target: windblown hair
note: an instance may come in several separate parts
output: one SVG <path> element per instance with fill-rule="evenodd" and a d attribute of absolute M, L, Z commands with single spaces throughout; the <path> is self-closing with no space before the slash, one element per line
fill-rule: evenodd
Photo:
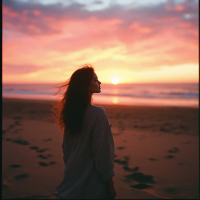
<path fill-rule="evenodd" d="M 90 86 L 93 76 L 94 72 L 94 68 L 89 64 L 85 64 L 82 68 L 80 68 L 74 72 L 68 81 L 68 82 L 60 86 L 59 87 L 59 92 L 61 87 L 67 87 L 62 99 L 60 103 L 57 108 L 58 108 L 57 118 L 58 120 L 58 124 L 63 131 L 63 128 L 65 132 L 70 134 L 72 136 L 77 135 L 81 130 L 85 111 L 88 104 L 91 103 L 91 97 L 89 94 L 88 87 Z"/>

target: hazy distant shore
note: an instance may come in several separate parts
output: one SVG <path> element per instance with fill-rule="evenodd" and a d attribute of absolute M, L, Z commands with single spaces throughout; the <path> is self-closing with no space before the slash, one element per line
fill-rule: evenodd
<path fill-rule="evenodd" d="M 199 142 L 199 108 L 160 106 L 134 106 L 112 105 L 101 104 L 97 106 L 101 106 L 105 109 L 109 123 L 110 121 L 115 144 L 115 175 L 114 180 L 117 192 L 117 198 L 136 199 L 158 199 L 163 198 L 186 199 L 199 198 Z M 61 145 L 63 136 L 58 127 L 54 126 L 54 121 L 48 118 L 52 113 L 50 109 L 55 101 L 43 100 L 32 100 L 3 98 L 2 160 L 2 177 L 3 185 L 2 194 L 3 199 L 19 198 L 48 199 L 55 199 L 53 192 L 62 179 L 64 167 L 63 157 Z"/>
<path fill-rule="evenodd" d="M 97 104 L 130 105 L 133 106 L 135 105 L 148 106 L 168 106 L 191 107 L 199 107 L 199 94 L 198 83 L 188 83 L 176 84 L 170 83 L 172 84 L 119 84 L 115 85 L 111 84 L 101 84 L 102 92 L 93 95 L 94 102 Z M 59 99 L 59 95 L 55 95 L 58 89 L 54 84 L 3 84 L 2 91 L 3 97 L 10 98 L 33 99 L 55 100 Z M 62 94 L 63 90 L 60 94 Z"/>

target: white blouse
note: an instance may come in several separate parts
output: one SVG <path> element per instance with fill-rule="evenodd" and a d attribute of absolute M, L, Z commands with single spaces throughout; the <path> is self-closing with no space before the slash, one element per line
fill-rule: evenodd
<path fill-rule="evenodd" d="M 85 111 L 85 115 L 83 121 L 83 128 L 80 134 L 71 138 L 68 134 L 64 133 L 63 145 L 64 161 L 65 165 L 64 176 L 63 180 L 57 188 L 55 193 L 59 198 L 66 199 L 104 199 L 108 197 L 108 181 L 115 175 L 114 170 L 114 144 L 112 135 L 110 127 L 104 109 L 101 107 L 94 106 L 89 104 Z"/>

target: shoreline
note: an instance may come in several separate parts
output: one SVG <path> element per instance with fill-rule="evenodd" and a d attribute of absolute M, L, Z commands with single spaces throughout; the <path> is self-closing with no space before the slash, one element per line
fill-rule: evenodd
<path fill-rule="evenodd" d="M 123 104 L 105 103 L 92 103 L 92 105 L 100 106 L 104 107 L 102 106 L 114 106 L 119 107 L 117 106 L 122 107 L 153 107 L 157 108 L 161 107 L 172 108 L 176 107 L 177 108 L 186 108 L 199 109 L 199 106 L 185 106 L 169 105 L 149 105 L 137 104 L 133 105 Z M 43 99 L 34 99 L 18 98 L 2 97 L 2 101 L 18 101 L 18 102 L 22 101 L 29 102 L 45 102 L 50 103 L 48 102 L 55 103 L 56 103 L 60 100 Z"/>
<path fill-rule="evenodd" d="M 104 108 L 109 122 L 111 126 L 115 147 L 114 170 L 115 171 L 114 182 L 117 193 L 116 199 L 199 199 L 199 193 L 199 108 L 179 107 L 138 106 L 95 104 Z M 62 180 L 64 169 L 62 146 L 63 138 L 63 133 L 55 124 L 54 120 L 48 118 L 53 114 L 50 109 L 55 101 L 46 100 L 18 99 L 3 98 L 2 103 L 3 108 L 2 115 L 2 191 L 2 199 L 9 199 L 15 198 L 22 199 L 54 199 L 58 198 L 54 194 L 56 188 Z"/>

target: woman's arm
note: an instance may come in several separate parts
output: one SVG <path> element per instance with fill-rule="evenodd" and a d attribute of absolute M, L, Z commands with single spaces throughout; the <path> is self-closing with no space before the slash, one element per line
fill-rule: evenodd
<path fill-rule="evenodd" d="M 113 178 L 112 178 L 108 181 L 109 189 L 109 194 L 108 198 L 111 199 L 115 199 L 116 195 L 116 191 L 114 185 Z"/>
<path fill-rule="evenodd" d="M 116 191 L 114 186 L 113 179 L 112 177 L 115 175 L 114 170 L 114 146 L 113 139 L 109 123 L 106 116 L 104 109 L 103 112 L 96 118 L 95 127 L 93 134 L 92 151 L 94 154 L 94 159 L 96 168 L 100 175 L 103 180 L 108 183 L 109 190 L 109 194 L 108 198 L 110 199 L 114 199 L 116 195 Z"/>
<path fill-rule="evenodd" d="M 92 152 L 94 155 L 95 166 L 102 179 L 103 180 L 107 182 L 109 180 L 115 175 L 113 170 L 114 166 L 113 164 L 114 160 L 114 145 L 111 131 L 105 113 L 103 113 L 104 111 L 96 118 L 95 127 L 93 132 L 92 147 Z"/>

